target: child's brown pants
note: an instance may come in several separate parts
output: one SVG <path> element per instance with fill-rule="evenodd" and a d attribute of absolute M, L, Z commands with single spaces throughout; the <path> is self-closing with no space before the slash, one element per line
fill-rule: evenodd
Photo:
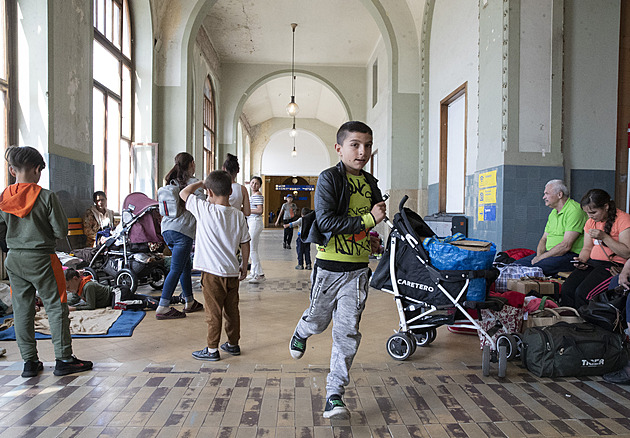
<path fill-rule="evenodd" d="M 222 322 L 222 317 L 225 318 L 225 330 L 228 338 L 228 342 L 232 345 L 238 345 L 240 337 L 240 315 L 238 306 L 239 300 L 239 281 L 237 277 L 222 277 L 205 272 L 202 272 L 202 290 L 204 297 L 206 322 L 208 327 L 207 344 L 208 348 L 218 348 L 220 339 Z"/>

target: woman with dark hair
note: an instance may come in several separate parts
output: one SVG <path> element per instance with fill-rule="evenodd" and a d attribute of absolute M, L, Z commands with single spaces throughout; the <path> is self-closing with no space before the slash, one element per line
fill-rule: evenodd
<path fill-rule="evenodd" d="M 191 274 L 192 269 L 191 256 L 196 227 L 196 221 L 193 215 L 183 208 L 183 213 L 176 217 L 163 217 L 161 224 L 162 235 L 172 254 L 169 272 L 165 279 L 159 304 L 156 310 L 156 318 L 160 320 L 184 318 L 189 313 L 203 310 L 203 306 L 193 298 Z M 177 184 L 181 189 L 198 181 L 194 176 L 195 172 L 195 163 L 192 155 L 184 151 L 175 156 L 175 164 L 165 177 L 165 184 Z M 172 296 L 178 282 L 181 284 L 185 306 L 182 312 L 170 306 Z M 194 195 L 204 198 L 202 189 Z M 179 202 L 183 204 L 181 198 Z"/>
<path fill-rule="evenodd" d="M 584 245 L 578 257 L 574 259 L 576 268 L 562 285 L 561 294 L 562 305 L 577 308 L 587 303 L 587 296 L 592 289 L 604 281 L 612 277 L 610 270 L 611 266 L 624 264 L 630 257 L 630 215 L 618 209 L 608 193 L 600 189 L 593 189 L 585 194 L 580 203 L 589 218 L 584 226 Z"/>
<path fill-rule="evenodd" d="M 96 191 L 93 195 L 93 205 L 84 213 L 83 222 L 84 233 L 86 237 L 86 247 L 94 247 L 98 243 L 102 243 L 109 235 L 111 230 L 114 226 L 114 214 L 112 210 L 107 209 L 107 198 L 105 192 L 101 191 Z"/>
<path fill-rule="evenodd" d="M 222 168 L 232 177 L 232 192 L 229 198 L 230 205 L 235 208 L 242 211 L 247 218 L 251 214 L 249 196 L 247 189 L 242 185 L 236 182 L 237 174 L 241 171 L 237 156 L 228 153 Z"/>

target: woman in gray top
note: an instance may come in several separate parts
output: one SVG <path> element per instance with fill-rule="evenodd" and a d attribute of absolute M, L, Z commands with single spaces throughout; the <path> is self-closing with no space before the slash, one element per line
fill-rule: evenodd
<path fill-rule="evenodd" d="M 165 279 L 159 304 L 156 310 L 156 318 L 160 320 L 167 319 L 176 319 L 185 317 L 187 313 L 203 310 L 203 305 L 195 300 L 193 296 L 191 275 L 192 267 L 191 256 L 196 227 L 196 220 L 190 212 L 184 209 L 178 217 L 163 217 L 161 224 L 162 235 L 172 254 L 169 272 Z M 199 180 L 194 177 L 195 169 L 195 163 L 192 154 L 181 152 L 175 156 L 175 164 L 165 177 L 165 184 L 177 183 L 181 189 Z M 183 297 L 185 301 L 185 308 L 182 312 L 170 306 L 172 295 L 179 281 L 181 284 Z M 195 194 L 203 197 L 203 192 Z"/>

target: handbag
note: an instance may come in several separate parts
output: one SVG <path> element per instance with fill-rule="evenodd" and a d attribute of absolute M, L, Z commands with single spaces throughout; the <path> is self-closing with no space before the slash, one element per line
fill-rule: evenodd
<path fill-rule="evenodd" d="M 535 327 L 540 327 L 552 325 L 562 321 L 573 324 L 576 323 L 582 323 L 585 321 L 577 310 L 570 307 L 559 307 L 555 308 L 545 308 L 529 314 L 523 323 L 523 331 L 528 328 Z"/>
<path fill-rule="evenodd" d="M 625 309 L 628 291 L 621 286 L 614 289 L 611 289 L 594 296 L 588 303 L 580 307 L 579 312 L 584 320 L 613 332 L 623 332 L 624 324 Z"/>

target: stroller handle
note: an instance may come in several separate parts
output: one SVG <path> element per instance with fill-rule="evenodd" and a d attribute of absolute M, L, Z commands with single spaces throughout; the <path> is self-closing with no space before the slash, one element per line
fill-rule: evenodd
<path fill-rule="evenodd" d="M 409 195 L 404 195 L 399 204 L 399 211 L 402 211 L 405 203 L 406 203 L 409 197 L 407 196 Z"/>

